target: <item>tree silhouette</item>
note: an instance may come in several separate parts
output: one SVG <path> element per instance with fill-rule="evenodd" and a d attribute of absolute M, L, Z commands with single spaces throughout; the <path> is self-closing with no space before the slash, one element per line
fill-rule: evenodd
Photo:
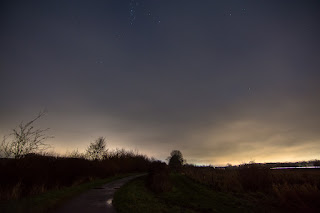
<path fill-rule="evenodd" d="M 47 113 L 45 111 L 41 111 L 34 119 L 30 121 L 25 124 L 22 121 L 19 126 L 12 130 L 12 133 L 4 137 L 2 142 L 0 145 L 0 154 L 7 158 L 12 157 L 17 158 L 21 158 L 27 154 L 40 152 L 50 148 L 50 145 L 44 143 L 45 139 L 52 138 L 52 136 L 46 136 L 45 132 L 50 128 L 44 129 L 36 129 L 33 124 Z"/>
<path fill-rule="evenodd" d="M 182 151 L 177 150 L 173 150 L 170 154 L 170 156 L 168 158 L 169 163 L 169 167 L 175 170 L 179 170 L 182 166 L 185 161 L 183 158 L 183 156 L 181 152 Z"/>
<path fill-rule="evenodd" d="M 86 154 L 89 159 L 95 160 L 99 160 L 103 159 L 104 155 L 105 155 L 107 150 L 106 149 L 106 144 L 105 139 L 104 137 L 100 137 L 93 142 L 91 142 L 86 151 Z"/>

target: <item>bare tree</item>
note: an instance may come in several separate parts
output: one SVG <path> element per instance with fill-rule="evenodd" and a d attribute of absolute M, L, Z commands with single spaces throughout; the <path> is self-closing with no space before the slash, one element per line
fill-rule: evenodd
<path fill-rule="evenodd" d="M 44 133 L 49 130 L 49 128 L 45 129 L 38 129 L 33 126 L 35 122 L 47 113 L 42 110 L 34 119 L 26 123 L 21 122 L 19 126 L 12 130 L 12 133 L 4 137 L 1 143 L 0 148 L 0 154 L 7 158 L 12 157 L 17 158 L 21 158 L 27 154 L 41 152 L 51 147 L 47 143 L 46 145 L 45 140 L 53 136 L 48 136 Z"/>
<path fill-rule="evenodd" d="M 106 144 L 105 139 L 104 137 L 100 137 L 93 142 L 91 142 L 86 151 L 86 156 L 90 159 L 95 160 L 99 160 L 103 159 L 103 158 L 107 151 L 106 148 Z"/>

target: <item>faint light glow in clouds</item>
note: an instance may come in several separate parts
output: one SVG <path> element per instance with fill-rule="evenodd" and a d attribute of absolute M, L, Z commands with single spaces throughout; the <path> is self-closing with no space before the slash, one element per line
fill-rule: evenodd
<path fill-rule="evenodd" d="M 78 149 L 83 152 L 88 144 L 100 136 L 105 136 L 110 149 L 117 148 L 137 149 L 142 153 L 164 160 L 173 149 L 180 149 L 189 163 L 221 165 L 228 163 L 237 164 L 254 160 L 258 162 L 273 161 L 293 161 L 320 158 L 320 117 L 319 80 L 320 56 L 319 3 L 315 1 L 270 1 L 266 2 L 229 0 L 223 1 L 147 1 L 139 0 L 71 1 L 22 1 L 18 4 L 8 1 L 1 1 L 0 66 L 0 93 L 2 100 L 0 107 L 0 136 L 8 133 L 22 120 L 27 121 L 44 108 L 48 108 L 49 113 L 38 125 L 51 128 L 50 133 L 56 137 L 49 141 L 58 153 Z M 134 6 L 134 14 L 129 10 Z"/>

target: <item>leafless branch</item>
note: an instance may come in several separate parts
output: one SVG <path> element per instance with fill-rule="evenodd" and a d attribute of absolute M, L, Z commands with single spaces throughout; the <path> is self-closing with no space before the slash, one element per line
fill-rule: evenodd
<path fill-rule="evenodd" d="M 20 158 L 26 155 L 26 154 L 40 152 L 48 149 L 51 146 L 45 143 L 45 139 L 54 138 L 51 136 L 47 136 L 46 133 L 50 128 L 44 129 L 35 129 L 33 125 L 36 121 L 45 115 L 46 113 L 45 111 L 41 111 L 34 119 L 30 121 L 25 124 L 22 121 L 14 130 L 13 128 L 12 133 L 7 136 L 5 136 L 1 144 L 0 149 L 0 153 L 5 157 L 9 157 Z"/>

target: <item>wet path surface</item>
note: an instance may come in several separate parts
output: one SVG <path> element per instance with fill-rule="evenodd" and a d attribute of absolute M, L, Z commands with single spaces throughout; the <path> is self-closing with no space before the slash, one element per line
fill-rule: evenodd
<path fill-rule="evenodd" d="M 68 202 L 59 208 L 54 212 L 59 213 L 69 213 L 73 212 L 78 213 L 106 213 L 114 213 L 116 212 L 112 204 L 113 196 L 116 190 L 129 181 L 133 179 L 144 175 L 144 174 L 140 175 L 132 176 L 120 179 L 92 189 L 81 194 L 72 199 Z"/>

